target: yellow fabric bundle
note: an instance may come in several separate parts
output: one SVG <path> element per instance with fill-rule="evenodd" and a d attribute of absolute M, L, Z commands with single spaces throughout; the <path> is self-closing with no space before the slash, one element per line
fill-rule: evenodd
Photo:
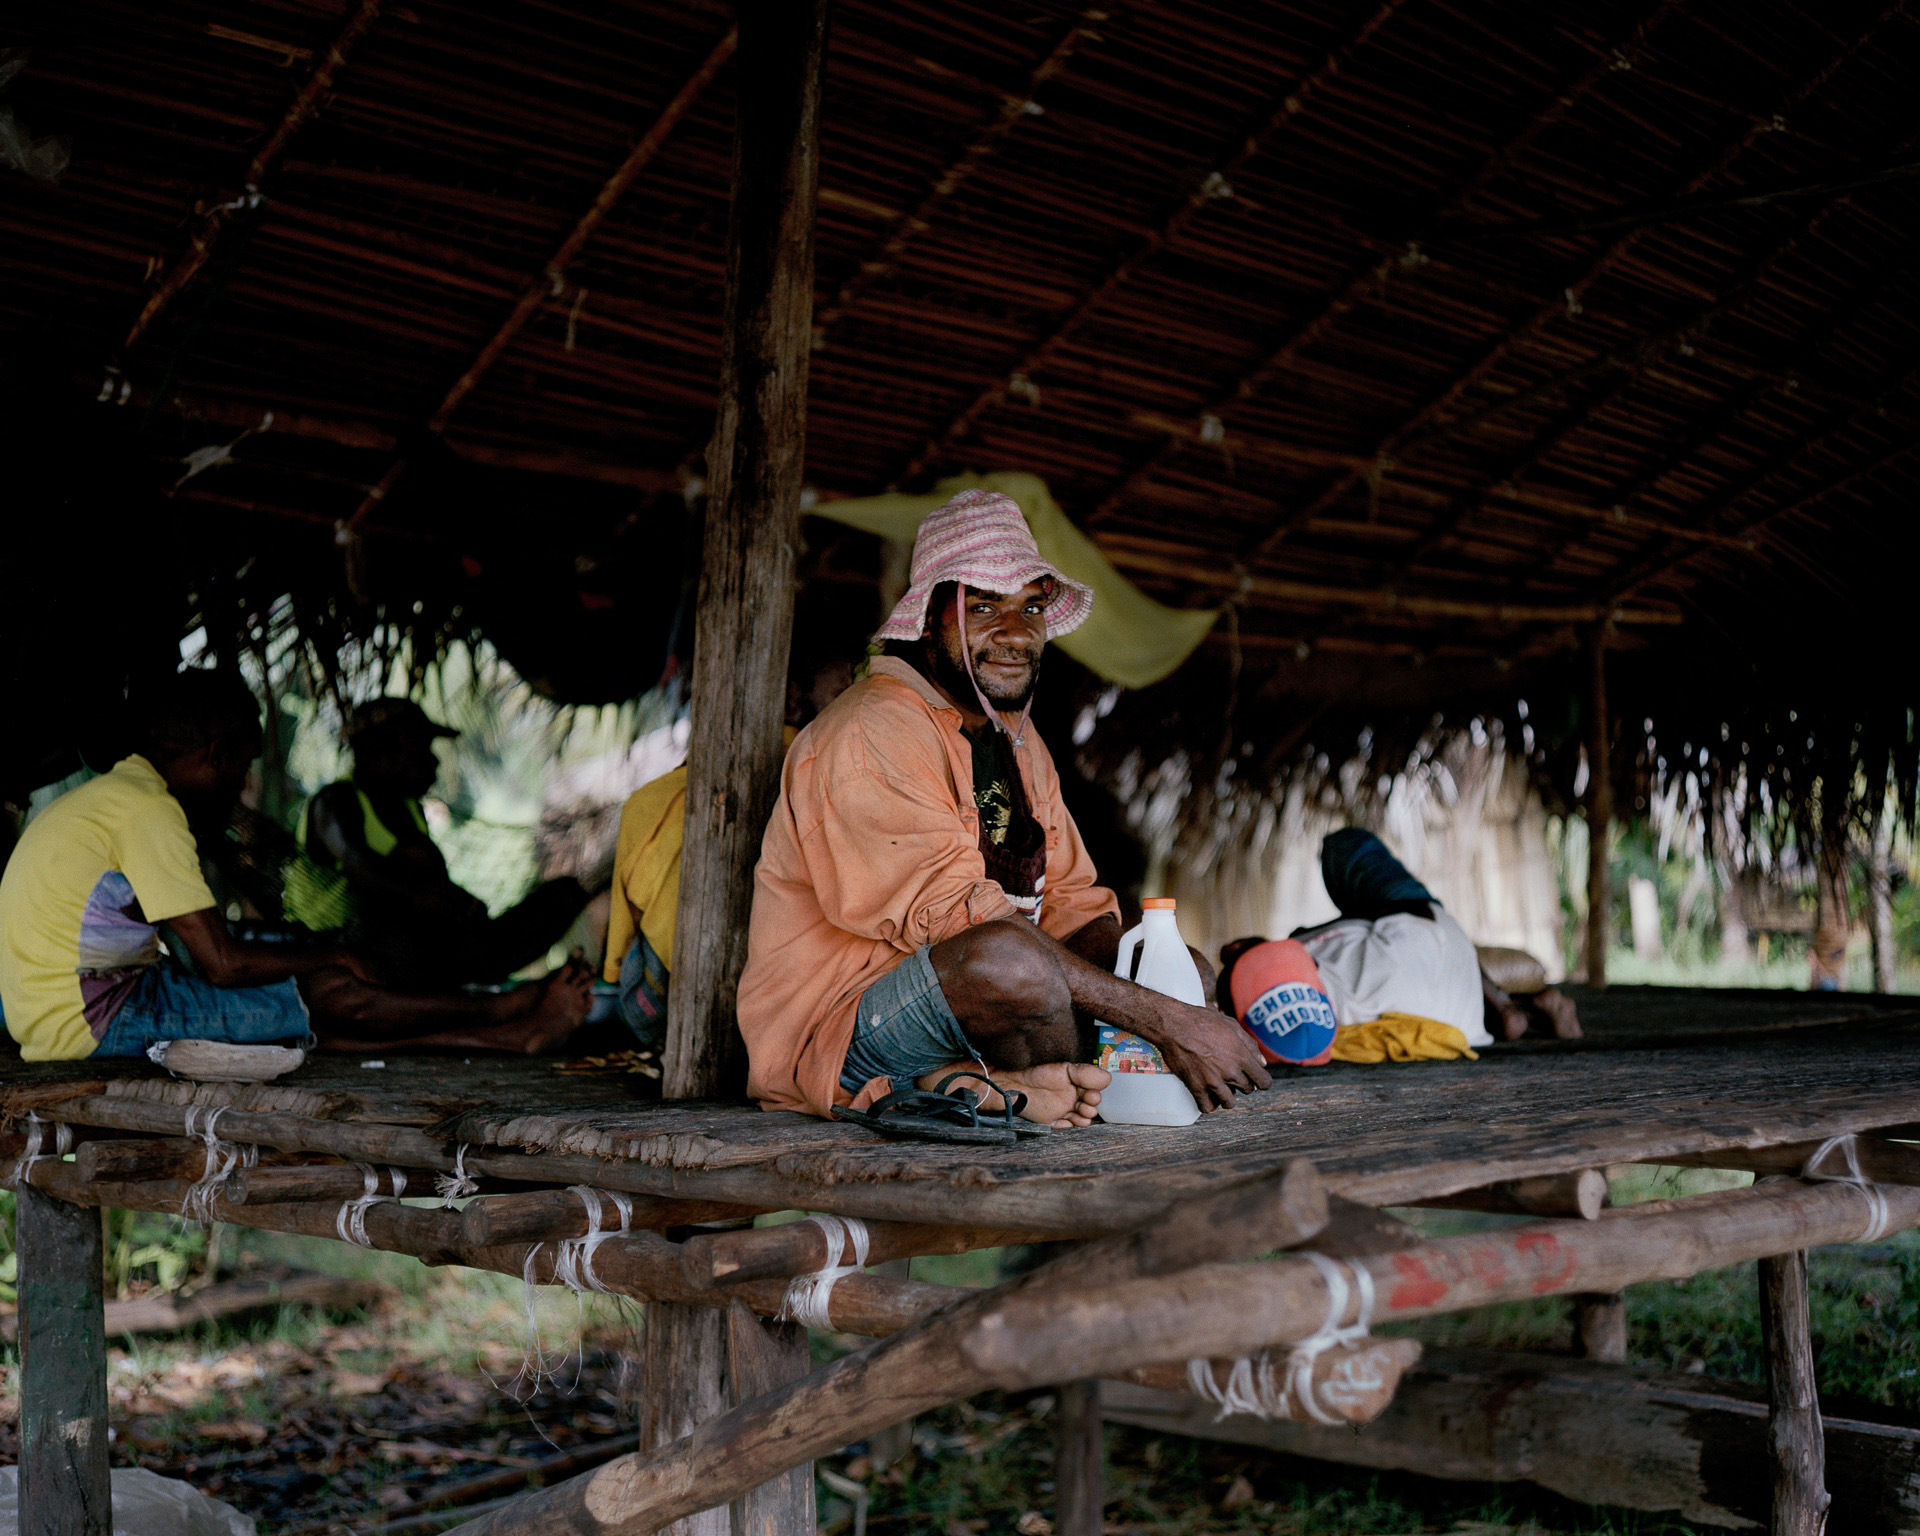
<path fill-rule="evenodd" d="M 1405 1013 L 1389 1012 L 1368 1023 L 1339 1027 L 1332 1048 L 1332 1060 L 1360 1064 L 1376 1064 L 1384 1061 L 1407 1062 L 1422 1060 L 1479 1059 L 1458 1028 L 1433 1019 Z"/>

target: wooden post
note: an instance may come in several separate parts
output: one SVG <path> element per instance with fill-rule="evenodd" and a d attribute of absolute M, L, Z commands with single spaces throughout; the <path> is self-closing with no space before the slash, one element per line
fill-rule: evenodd
<path fill-rule="evenodd" d="M 1611 937 L 1610 885 L 1608 862 L 1613 800 L 1610 760 L 1610 729 L 1604 664 L 1609 627 L 1599 623 L 1587 634 L 1589 684 L 1588 782 L 1586 801 L 1589 853 L 1587 919 L 1585 939 L 1587 984 L 1597 988 L 1605 988 L 1607 956 Z"/>
<path fill-rule="evenodd" d="M 812 1365 L 807 1329 L 801 1325 L 760 1319 L 742 1301 L 733 1300 L 726 1313 L 735 1400 L 744 1402 L 793 1383 L 810 1373 Z M 813 1463 L 806 1462 L 744 1494 L 738 1502 L 734 1536 L 811 1536 L 816 1528 Z"/>
<path fill-rule="evenodd" d="M 1587 1293 L 1574 1296 L 1573 1304 L 1574 1353 L 1586 1359 L 1613 1364 L 1625 1364 L 1628 1354 L 1627 1320 L 1624 1295 L 1620 1293 Z"/>
<path fill-rule="evenodd" d="M 735 1017 L 735 994 L 746 951 L 753 867 L 777 792 L 785 685 L 793 610 L 811 325 L 820 84 L 827 19 L 827 0 L 742 0 L 738 7 L 737 116 L 719 405 L 708 457 L 709 481 L 694 649 L 686 820 L 663 1083 L 667 1099 L 740 1092 L 743 1058 Z"/>
<path fill-rule="evenodd" d="M 913 1449 L 914 1418 L 907 1418 L 876 1431 L 868 1437 L 869 1457 L 872 1470 L 877 1473 L 906 1458 Z M 912 1257 L 893 1259 L 871 1266 L 871 1272 L 893 1279 L 907 1281 L 912 1279 Z"/>
<path fill-rule="evenodd" d="M 1061 1383 L 1056 1392 L 1054 1466 L 1056 1506 L 1055 1536 L 1101 1536 L 1103 1529 L 1104 1485 L 1104 1439 L 1098 1379 Z"/>
<path fill-rule="evenodd" d="M 105 1341 L 102 1285 L 103 1243 L 100 1211 L 58 1200 L 22 1181 L 16 1192 L 16 1242 L 19 1264 L 19 1312 L 22 1359 L 19 1487 L 21 1536 L 111 1536 Z"/>
<path fill-rule="evenodd" d="M 1770 1401 L 1769 1446 L 1773 1467 L 1772 1536 L 1823 1536 L 1830 1497 L 1825 1488 L 1824 1435 L 1817 1394 L 1810 1335 L 1806 1252 L 1802 1250 L 1759 1261 L 1760 1313 Z"/>
<path fill-rule="evenodd" d="M 666 1099 L 739 1095 L 744 1087 L 744 1050 L 735 1017 L 736 989 L 745 958 L 753 869 L 776 793 L 793 608 L 811 325 L 820 89 L 828 0 L 739 0 L 735 138 L 725 314 L 717 417 L 708 455 L 708 494 L 693 658 L 688 792 L 663 1084 Z M 722 1311 L 661 1302 L 648 1309 L 646 1446 L 658 1448 L 726 1410 L 726 1318 Z M 676 1536 L 727 1536 L 730 1523 L 725 1504 L 669 1526 Z"/>

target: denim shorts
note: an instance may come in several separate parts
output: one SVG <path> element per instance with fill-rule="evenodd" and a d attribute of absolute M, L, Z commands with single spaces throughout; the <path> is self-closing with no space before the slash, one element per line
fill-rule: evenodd
<path fill-rule="evenodd" d="M 976 1060 L 979 1054 L 966 1036 L 943 994 L 926 945 L 872 985 L 859 998 L 853 1037 L 840 1078 L 841 1086 L 856 1095 L 868 1081 L 879 1076 L 892 1079 L 895 1088 L 910 1087 L 920 1077 L 945 1067 Z"/>
<path fill-rule="evenodd" d="M 142 1057 L 149 1045 L 159 1040 L 194 1039 L 240 1044 L 301 1043 L 310 1036 L 309 1011 L 293 980 L 253 987 L 217 987 L 164 961 L 148 967 L 108 1025 L 92 1054 L 97 1057 Z"/>

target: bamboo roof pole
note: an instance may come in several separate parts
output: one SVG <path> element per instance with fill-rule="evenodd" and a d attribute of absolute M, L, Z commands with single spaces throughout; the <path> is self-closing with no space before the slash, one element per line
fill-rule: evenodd
<path fill-rule="evenodd" d="M 1832 215 L 1852 202 L 1846 193 L 1829 198 L 1795 229 L 1747 264 L 1708 305 L 1625 348 L 1613 348 L 1596 363 L 1581 366 L 1541 385 L 1508 397 L 1463 422 L 1450 425 L 1439 436 L 1452 437 L 1595 373 L 1617 368 L 1624 374 L 1616 385 L 1589 402 L 1576 401 L 1540 437 L 1502 462 L 1502 468 L 1484 478 L 1495 484 L 1515 484 L 1564 443 L 1626 396 L 1656 359 L 1671 348 L 1688 346 L 1705 336 L 1710 325 L 1763 293 L 1764 278 L 1813 237 Z M 1403 569 L 1414 564 L 1486 505 L 1491 488 L 1461 494 L 1451 515 L 1442 518 L 1416 548 L 1398 562 Z M 1579 541 L 1578 535 L 1554 548 L 1555 559 Z M 1900 146 L 1904 150 L 1920 137 L 1918 131 Z M 1542 562 L 1531 574 L 1536 576 L 1551 563 Z M 1770 382 L 1753 390 L 1756 395 L 1773 386 Z M 1619 503 L 1623 507 L 1632 497 L 1622 496 Z M 1427 438 L 1411 446 L 1424 446 Z"/>
<path fill-rule="evenodd" d="M 736 1018 L 736 992 L 745 960 L 755 860 L 778 791 L 787 666 L 795 597 L 812 313 L 822 80 L 829 0 L 739 0 L 736 120 L 718 406 L 708 455 L 708 494 L 694 635 L 686 823 L 662 1082 L 664 1098 L 734 1097 L 745 1088 L 744 1046 Z M 727 1313 L 666 1301 L 649 1308 L 642 1445 L 670 1445 L 726 1410 L 728 1381 L 769 1384 L 789 1370 L 792 1341 L 775 1333 L 730 1345 Z M 811 1472 L 750 1487 L 738 1512 L 741 1523 L 779 1532 L 814 1528 Z M 668 1528 L 676 1536 L 727 1536 L 731 1519 L 725 1500 L 692 1511 Z"/>
<path fill-rule="evenodd" d="M 1745 477 L 1739 486 L 1721 497 L 1703 516 L 1702 525 L 1717 522 L 1757 490 L 1833 440 L 1879 420 L 1888 404 L 1920 384 L 1920 368 L 1910 368 L 1856 411 L 1830 423 L 1815 435 L 1795 439 L 1788 447 Z M 1734 537 L 1753 541 L 1772 525 L 1849 488 L 1909 454 L 1920 443 L 1912 439 L 1899 443 L 1866 464 L 1857 465 L 1812 491 L 1763 512 L 1730 531 Z M 1633 567 L 1608 579 L 1601 590 L 1615 602 L 1632 595 L 1650 581 L 1670 576 L 1704 552 L 1704 545 L 1682 552 L 1678 540 L 1669 540 Z"/>
<path fill-rule="evenodd" d="M 354 48 L 371 29 L 381 12 L 382 0 L 363 0 L 315 65 L 300 93 L 250 160 L 242 179 L 243 197 L 213 207 L 204 214 L 187 248 L 149 295 L 120 346 L 123 353 L 131 349 L 207 262 L 232 212 L 257 204 L 260 188 L 297 133 L 319 110 Z"/>
<path fill-rule="evenodd" d="M 730 27 L 601 187 L 594 200 L 471 363 L 447 390 L 424 423 L 429 431 L 442 436 L 454 414 L 544 304 L 565 291 L 567 270 L 643 169 L 656 155 L 735 51 L 738 29 Z M 395 458 L 346 523 L 347 529 L 357 534 L 405 473 L 409 462 L 404 454 Z"/>
<path fill-rule="evenodd" d="M 1457 404 L 1515 349 L 1537 337 L 1549 324 L 1565 316 L 1587 291 L 1633 251 L 1645 226 L 1628 231 L 1592 258 L 1578 277 L 1502 335 L 1444 389 L 1380 439 L 1374 459 L 1392 458 L 1408 441 Z M 1775 118 L 1801 104 L 1822 87 L 1902 7 L 1906 0 L 1891 0 L 1860 33 L 1787 92 L 1776 109 Z M 1363 478 L 1360 472 L 1340 474 L 1317 495 L 1276 522 L 1248 552 L 1248 559 L 1269 554 L 1298 526 L 1347 493 Z M 1731 166 L 1759 136 L 1772 130 L 1773 118 L 1754 118 L 1686 181 L 1676 195 L 1692 193 Z"/>
<path fill-rule="evenodd" d="M 1742 526 L 1748 536 L 1757 537 L 1772 525 L 1804 511 L 1834 495 L 1842 494 L 1920 449 L 1920 438 L 1910 438 L 1894 445 L 1868 463 L 1851 468 L 1836 478 L 1793 501 L 1763 512 Z M 1670 576 L 1692 563 L 1705 551 L 1699 547 L 1675 554 L 1670 546 L 1622 578 L 1612 583 L 1610 589 L 1615 601 L 1624 601 L 1640 588 L 1655 580 Z"/>
<path fill-rule="evenodd" d="M 986 411 L 1048 363 L 1078 325 L 1121 291 L 1153 256 L 1182 235 L 1212 203 L 1233 198 L 1232 177 L 1269 145 L 1336 78 L 1344 64 L 1398 11 L 1404 0 L 1384 0 L 1359 27 L 1282 97 L 1261 126 L 1235 139 L 1234 146 L 1147 237 L 1104 275 L 1046 335 L 1031 345 L 1003 382 L 985 389 L 943 429 L 932 436 L 890 482 L 897 486 L 915 480 Z"/>
<path fill-rule="evenodd" d="M 1420 241 L 1416 236 L 1407 247 L 1363 264 L 1336 294 L 1259 364 L 1216 397 L 1200 415 L 1193 437 L 1212 442 L 1226 413 L 1258 395 L 1271 381 L 1292 369 L 1299 358 L 1331 332 L 1346 315 L 1377 297 L 1401 272 L 1417 270 L 1426 263 L 1408 259 L 1416 255 Z M 1595 63 L 1561 88 L 1512 138 L 1495 150 L 1443 204 L 1434 217 L 1468 205 L 1496 175 L 1507 169 L 1574 106 L 1598 86 L 1637 61 L 1657 28 L 1679 9 L 1685 0 L 1660 0 L 1610 49 L 1600 49 Z M 1095 528 L 1125 502 L 1192 438 L 1170 433 L 1152 454 L 1101 500 L 1084 522 Z"/>
<path fill-rule="evenodd" d="M 814 320 L 813 349 L 822 351 L 834 326 L 859 303 L 875 282 L 893 273 L 912 244 L 930 229 L 943 204 L 997 153 L 1017 125 L 1044 112 L 1037 99 L 1043 87 L 1062 71 L 1084 42 L 1101 40 L 1088 24 L 1107 20 L 1105 12 L 1091 10 L 1081 13 L 1029 75 L 1022 91 L 1005 96 L 995 117 L 942 172 L 912 211 L 899 220 L 876 254 L 858 266 Z"/>
<path fill-rule="evenodd" d="M 1913 267 L 1913 242 L 1909 242 L 1841 312 L 1828 318 L 1793 349 L 1784 370 L 1755 376 L 1751 382 L 1695 421 L 1679 440 L 1604 498 L 1621 514 L 1610 520 L 1621 526 L 1644 527 L 1651 520 L 1625 510 L 1651 492 L 1667 474 L 1689 461 L 1774 391 L 1793 388 L 1799 370 L 1883 298 L 1886 285 L 1906 274 Z M 1513 589 L 1517 594 L 1554 568 L 1562 557 L 1585 540 L 1588 531 L 1575 526 L 1548 547 L 1533 567 L 1516 578 Z M 1668 524 L 1663 533 L 1670 539 L 1704 535 L 1704 540 L 1752 550 L 1758 545 L 1753 535 L 1726 535 Z M 1510 488 L 1502 484 L 1488 491 L 1489 498 L 1508 495 Z"/>

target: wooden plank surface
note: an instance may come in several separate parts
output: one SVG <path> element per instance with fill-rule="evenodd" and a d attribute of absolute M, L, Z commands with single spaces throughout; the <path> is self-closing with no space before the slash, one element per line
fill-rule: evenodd
<path fill-rule="evenodd" d="M 192 1085 L 138 1073 L 102 1082 L 67 1070 L 69 1088 L 142 1105 L 226 1104 L 242 1112 L 300 1101 L 313 1139 L 326 1141 L 326 1123 L 403 1127 L 388 1138 L 450 1154 L 455 1142 L 547 1157 L 556 1182 L 590 1179 L 639 1192 L 813 1208 L 895 1219 L 956 1220 L 1040 1229 L 1077 1218 L 1097 1227 L 1298 1156 L 1313 1160 L 1332 1191 L 1370 1205 L 1396 1204 L 1514 1179 L 1635 1160 L 1804 1141 L 1920 1120 L 1920 1010 L 1906 1000 L 1862 996 L 1619 988 L 1583 998 L 1589 1039 L 1485 1050 L 1480 1061 L 1308 1069 L 1278 1075 L 1273 1089 L 1187 1128 L 1092 1127 L 996 1150 L 884 1141 L 850 1125 L 705 1101 L 665 1105 L 638 1097 L 635 1078 L 567 1076 L 547 1062 L 391 1058 L 377 1075 L 350 1058 L 320 1060 L 274 1085 Z M 40 1068 L 6 1067 L 8 1096 L 24 1091 L 55 1115 Z M 531 1160 L 495 1176 L 539 1178 Z"/>

